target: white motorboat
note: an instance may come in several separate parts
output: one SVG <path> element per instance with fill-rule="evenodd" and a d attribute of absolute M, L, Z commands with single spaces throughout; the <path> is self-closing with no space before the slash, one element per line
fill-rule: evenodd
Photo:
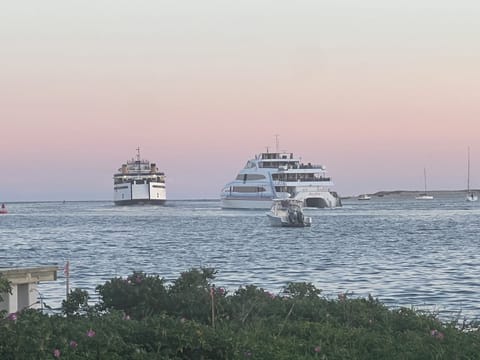
<path fill-rule="evenodd" d="M 358 200 L 371 200 L 371 197 L 367 194 L 362 194 L 358 196 Z"/>
<path fill-rule="evenodd" d="M 435 198 L 431 195 L 426 194 L 422 194 L 420 195 L 415 197 L 416 200 L 432 200 Z"/>
<path fill-rule="evenodd" d="M 284 198 L 291 198 L 302 201 L 304 207 L 329 208 L 341 206 L 341 200 L 337 193 L 330 190 L 333 185 L 331 178 L 327 176 L 325 166 L 304 163 L 298 158 L 294 157 L 293 153 L 279 152 L 277 148 L 277 152 L 267 152 L 257 155 L 247 163 L 234 180 L 225 185 L 221 193 L 221 208 L 244 209 L 269 209 L 273 199 Z"/>
<path fill-rule="evenodd" d="M 159 171 L 155 163 L 151 163 L 147 160 L 141 159 L 140 154 L 140 150 L 138 147 L 136 159 L 133 159 L 122 165 L 122 166 L 114 176 L 114 204 L 119 205 L 146 204 L 164 204 L 166 200 L 165 178 L 165 174 Z"/>
<path fill-rule="evenodd" d="M 269 212 L 266 214 L 272 226 L 291 227 L 306 227 L 311 226 L 312 218 L 304 215 L 302 207 L 303 202 L 299 200 L 291 199 L 275 199 Z"/>

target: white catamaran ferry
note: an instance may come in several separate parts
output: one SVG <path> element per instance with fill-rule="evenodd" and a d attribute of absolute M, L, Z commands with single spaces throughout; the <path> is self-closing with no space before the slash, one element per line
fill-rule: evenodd
<path fill-rule="evenodd" d="M 114 204 L 119 205 L 146 204 L 164 204 L 166 200 L 165 178 L 165 174 L 159 171 L 155 163 L 151 163 L 147 160 L 141 159 L 140 154 L 140 150 L 138 147 L 136 159 L 132 159 L 122 166 L 114 176 Z"/>
<path fill-rule="evenodd" d="M 331 178 L 327 176 L 325 167 L 320 165 L 306 164 L 302 163 L 300 159 L 294 157 L 293 153 L 279 152 L 271 153 L 267 151 L 248 161 L 244 168 L 240 171 L 235 180 L 225 185 L 221 194 L 221 203 L 223 208 L 248 209 L 270 209 L 273 199 L 291 198 L 302 201 L 304 207 L 327 208 L 341 206 L 341 201 L 337 193 L 329 190 L 333 185 Z"/>

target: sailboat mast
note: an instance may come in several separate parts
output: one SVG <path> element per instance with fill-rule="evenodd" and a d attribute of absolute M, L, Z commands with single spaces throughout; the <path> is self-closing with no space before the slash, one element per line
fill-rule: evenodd
<path fill-rule="evenodd" d="M 470 147 L 468 147 L 467 156 L 467 192 L 468 194 L 470 190 L 469 189 L 470 170 Z"/>
<path fill-rule="evenodd" d="M 426 175 L 426 168 L 424 168 L 424 183 L 425 195 L 427 194 L 427 190 Z"/>

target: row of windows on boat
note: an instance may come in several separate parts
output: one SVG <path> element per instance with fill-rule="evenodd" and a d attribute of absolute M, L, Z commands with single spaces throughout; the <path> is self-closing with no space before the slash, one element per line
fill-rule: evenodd
<path fill-rule="evenodd" d="M 296 169 L 321 169 L 323 170 L 322 166 L 318 165 L 314 165 L 310 163 L 306 164 L 293 163 L 271 162 L 260 162 L 259 165 L 260 168 L 275 168 Z"/>
<path fill-rule="evenodd" d="M 142 171 L 144 172 L 149 171 L 150 173 L 154 173 L 158 172 L 158 168 L 157 168 L 155 163 L 151 163 L 151 164 L 147 161 L 130 161 L 126 163 L 128 164 L 122 164 L 122 167 L 118 170 L 123 174 L 129 174 L 127 173 L 132 172 Z"/>
<path fill-rule="evenodd" d="M 162 177 L 158 177 L 156 178 L 149 179 L 145 179 L 135 180 L 131 179 L 115 178 L 114 180 L 114 184 L 130 183 L 133 184 L 148 184 L 152 182 L 157 183 L 164 183 L 165 181 L 166 180 Z"/>
<path fill-rule="evenodd" d="M 225 191 L 223 192 L 236 193 L 258 193 L 267 191 L 268 190 L 263 187 L 259 186 L 232 186 L 223 190 Z M 294 187 L 290 187 L 276 186 L 275 189 L 276 192 L 287 192 L 292 194 L 296 191 Z"/>
<path fill-rule="evenodd" d="M 125 186 L 115 186 L 115 190 L 127 189 L 130 187 L 127 185 L 123 185 Z M 165 187 L 165 185 L 152 185 L 152 188 L 160 188 L 164 189 Z"/>
<path fill-rule="evenodd" d="M 302 163 L 299 162 L 299 160 L 294 160 L 293 157 L 293 153 L 262 153 L 260 157 L 261 160 L 286 160 L 287 161 L 283 163 L 281 162 L 271 162 L 272 164 L 277 164 L 277 166 L 280 164 L 286 165 L 289 164 L 299 164 L 300 168 L 307 168 L 320 167 L 320 166 L 309 163 L 306 165 Z M 270 162 L 263 161 L 261 161 L 260 164 L 270 164 Z M 258 155 L 254 158 L 259 161 L 259 159 Z M 268 166 L 263 166 L 266 167 Z"/>
<path fill-rule="evenodd" d="M 297 161 L 261 161 L 257 163 L 259 168 L 271 168 L 284 170 L 289 169 L 317 169 L 324 170 L 324 167 L 320 165 L 315 165 L 310 163 L 304 164 Z M 254 168 L 257 166 L 254 161 L 249 161 L 245 167 L 246 168 Z"/>
<path fill-rule="evenodd" d="M 293 153 L 277 153 L 279 152 L 272 153 L 266 152 L 268 153 L 262 153 L 260 157 L 262 158 L 260 159 L 286 159 L 288 158 L 293 159 Z M 258 158 L 258 156 L 255 157 Z"/>
<path fill-rule="evenodd" d="M 332 179 L 329 177 L 318 176 L 317 174 L 272 174 L 272 179 L 275 181 L 294 181 L 292 182 L 299 181 L 329 181 Z M 266 176 L 261 174 L 237 174 L 236 180 L 244 181 L 261 180 L 266 179 Z"/>

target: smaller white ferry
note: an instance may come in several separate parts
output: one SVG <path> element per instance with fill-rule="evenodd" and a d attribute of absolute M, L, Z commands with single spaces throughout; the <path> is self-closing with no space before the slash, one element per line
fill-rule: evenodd
<path fill-rule="evenodd" d="M 166 199 L 165 174 L 159 171 L 155 163 L 151 163 L 147 160 L 141 159 L 140 152 L 140 148 L 137 148 L 137 153 L 136 158 L 126 162 L 118 171 L 114 176 L 114 204 L 119 205 L 148 204 L 156 204 L 161 205 L 165 203 Z"/>
<path fill-rule="evenodd" d="M 311 226 L 312 222 L 312 218 L 304 215 L 302 208 L 303 202 L 299 200 L 289 199 L 274 199 L 273 204 L 270 211 L 266 214 L 272 226 L 289 227 L 306 227 Z"/>

